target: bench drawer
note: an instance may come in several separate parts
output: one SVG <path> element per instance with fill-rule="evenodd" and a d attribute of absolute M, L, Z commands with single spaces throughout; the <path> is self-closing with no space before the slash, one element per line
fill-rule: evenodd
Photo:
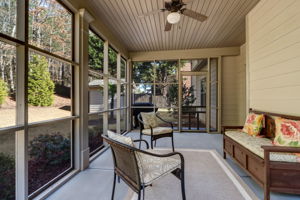
<path fill-rule="evenodd" d="M 256 179 L 262 183 L 264 182 L 264 166 L 260 161 L 249 156 L 248 159 L 248 170 Z"/>
<path fill-rule="evenodd" d="M 233 145 L 230 141 L 225 139 L 224 142 L 224 147 L 228 154 L 229 153 L 231 155 L 233 155 Z"/>
<path fill-rule="evenodd" d="M 246 154 L 243 150 L 236 146 L 234 146 L 234 157 L 242 166 L 246 168 L 246 158 L 247 158 Z"/>

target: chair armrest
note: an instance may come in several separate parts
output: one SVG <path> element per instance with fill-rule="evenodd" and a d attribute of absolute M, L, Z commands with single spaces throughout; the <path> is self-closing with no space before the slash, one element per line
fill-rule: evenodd
<path fill-rule="evenodd" d="M 295 147 L 279 146 L 261 146 L 261 148 L 263 148 L 265 152 L 269 152 L 267 153 L 273 152 L 277 152 L 292 153 L 300 153 L 300 147 Z"/>
<path fill-rule="evenodd" d="M 162 121 L 166 123 L 170 124 L 170 125 L 172 128 L 173 130 L 173 123 L 165 120 L 160 117 L 159 115 L 155 114 L 157 118 L 158 118 Z"/>
<path fill-rule="evenodd" d="M 117 141 L 112 140 L 112 139 L 107 137 L 106 135 L 102 135 L 103 139 L 109 143 L 113 141 L 115 143 L 126 148 L 126 149 L 130 149 L 129 150 L 134 152 L 138 152 L 152 156 L 157 157 L 170 157 L 176 155 L 178 155 L 180 157 L 181 163 L 181 167 L 184 167 L 184 158 L 182 154 L 178 152 L 173 152 L 165 154 L 157 154 L 142 150 L 132 146 L 126 145 L 128 144 L 121 143 Z"/>
<path fill-rule="evenodd" d="M 133 142 L 144 142 L 146 144 L 146 148 L 149 149 L 149 145 L 147 141 L 142 139 L 136 139 L 138 140 L 133 140 Z"/>
<path fill-rule="evenodd" d="M 270 160 L 270 153 L 273 152 L 290 153 L 300 153 L 300 149 L 299 147 L 295 147 L 279 146 L 261 146 L 262 149 L 264 149 L 264 161 L 266 162 L 266 166 L 269 166 Z"/>
<path fill-rule="evenodd" d="M 237 129 L 243 129 L 243 126 L 222 126 L 222 132 L 223 134 L 227 131 L 226 130 L 232 129 L 230 130 L 234 129 L 232 130 Z"/>

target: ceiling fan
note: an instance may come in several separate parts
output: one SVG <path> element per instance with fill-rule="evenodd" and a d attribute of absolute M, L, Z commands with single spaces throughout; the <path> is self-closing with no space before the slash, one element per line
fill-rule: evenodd
<path fill-rule="evenodd" d="M 192 18 L 201 22 L 205 21 L 207 18 L 207 16 L 201 14 L 191 10 L 185 8 L 186 5 L 192 1 L 187 2 L 183 0 L 165 0 L 164 8 L 157 10 L 144 14 L 143 14 L 138 17 L 144 17 L 156 14 L 156 13 L 168 11 L 169 13 L 167 17 L 167 19 L 165 27 L 165 31 L 170 31 L 172 27 L 172 25 L 177 23 L 180 21 L 181 15 L 187 16 Z"/>

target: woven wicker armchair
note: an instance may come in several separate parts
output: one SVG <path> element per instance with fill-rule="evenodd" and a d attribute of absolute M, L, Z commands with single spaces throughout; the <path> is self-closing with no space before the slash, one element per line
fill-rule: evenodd
<path fill-rule="evenodd" d="M 143 135 L 146 135 L 151 137 L 150 141 L 151 147 L 152 150 L 153 148 L 153 140 L 155 143 L 155 147 L 156 145 L 156 140 L 160 138 L 169 137 L 171 137 L 172 147 L 173 152 L 175 151 L 174 148 L 173 126 L 173 123 L 165 120 L 155 113 L 154 116 L 161 121 L 162 121 L 170 125 L 170 127 L 160 127 L 159 124 L 153 125 L 149 123 L 148 124 L 146 120 L 143 120 L 142 114 L 146 114 L 144 113 L 140 113 L 138 116 L 138 120 L 140 124 L 140 139 L 142 139 Z"/>
<path fill-rule="evenodd" d="M 132 190 L 138 194 L 138 200 L 145 197 L 145 187 L 151 186 L 153 182 L 162 177 L 166 175 L 171 173 L 181 180 L 182 198 L 184 200 L 186 199 L 185 194 L 184 171 L 184 158 L 182 154 L 177 152 L 174 152 L 166 154 L 156 154 L 152 152 L 146 151 L 141 150 L 133 146 L 122 143 L 113 138 L 103 135 L 103 140 L 110 145 L 112 152 L 114 164 L 114 178 L 112 194 L 111 199 L 113 200 L 114 198 L 115 189 L 117 176 L 123 180 Z M 144 142 L 148 150 L 149 146 L 147 141 L 143 140 L 133 140 L 132 142 Z M 123 136 L 119 135 L 122 137 L 129 138 L 127 137 Z"/>

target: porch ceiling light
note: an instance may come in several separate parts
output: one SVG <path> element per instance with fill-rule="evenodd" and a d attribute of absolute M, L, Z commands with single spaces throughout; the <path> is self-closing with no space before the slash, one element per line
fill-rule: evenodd
<path fill-rule="evenodd" d="M 170 24 L 175 24 L 179 22 L 180 20 L 180 14 L 177 12 L 171 12 L 169 15 L 168 13 L 167 20 Z"/>

